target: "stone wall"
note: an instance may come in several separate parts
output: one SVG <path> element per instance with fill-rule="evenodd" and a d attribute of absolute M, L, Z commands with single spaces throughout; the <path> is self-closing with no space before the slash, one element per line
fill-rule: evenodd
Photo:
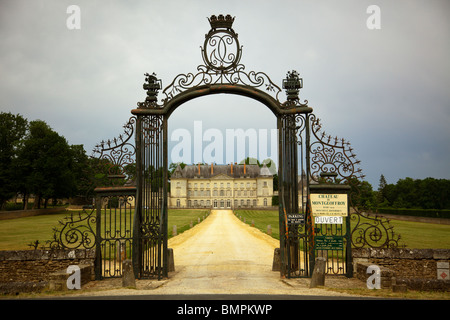
<path fill-rule="evenodd" d="M 32 250 L 10 251 L 0 251 L 0 293 L 8 294 L 22 292 L 39 291 L 47 288 L 56 275 L 67 269 L 69 265 L 76 265 L 83 266 L 83 270 L 88 269 L 87 278 L 82 279 L 82 283 L 94 279 L 94 272 L 95 250 L 74 249 L 76 250 Z M 82 275 L 87 275 L 85 270 Z"/>
<path fill-rule="evenodd" d="M 364 248 L 354 248 L 352 252 L 355 268 L 355 276 L 360 279 L 366 281 L 370 274 L 365 273 L 369 265 L 375 265 L 379 266 L 381 270 L 382 288 L 388 288 L 396 285 L 405 284 L 409 289 L 418 290 L 441 290 L 450 291 L 450 276 L 448 276 L 448 267 L 450 260 L 450 249 L 410 249 L 404 248 L 386 249 Z M 444 272 L 444 277 L 441 276 Z"/>
<path fill-rule="evenodd" d="M 0 220 L 14 219 L 32 216 L 51 214 L 59 213 L 63 213 L 65 212 L 65 208 L 49 208 L 47 209 L 40 209 L 20 210 L 4 211 L 0 211 Z"/>

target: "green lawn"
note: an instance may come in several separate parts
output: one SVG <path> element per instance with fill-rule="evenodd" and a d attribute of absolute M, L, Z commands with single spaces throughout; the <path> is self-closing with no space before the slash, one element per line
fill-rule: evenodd
<path fill-rule="evenodd" d="M 62 220 L 69 215 L 65 212 L 61 213 L 7 220 L 0 220 L 0 250 L 22 250 L 30 249 L 29 243 L 38 240 L 41 246 L 48 240 L 52 239 L 54 227 L 59 227 L 58 221 Z M 404 244 L 409 248 L 416 248 L 420 249 L 433 248 L 450 248 L 450 225 L 443 225 L 404 221 L 391 220 L 395 233 L 401 235 L 400 244 Z M 254 210 L 236 210 L 236 216 L 246 220 L 246 223 L 250 225 L 254 221 L 255 227 L 265 233 L 267 232 L 267 225 L 271 225 L 273 238 L 279 239 L 278 215 L 278 211 Z M 177 225 L 177 230 L 179 234 L 188 229 L 191 221 L 193 225 L 197 224 L 198 218 L 203 219 L 209 212 L 209 210 L 174 209 L 169 211 L 169 225 L 168 227 L 169 237 L 172 236 L 173 225 Z"/>
<path fill-rule="evenodd" d="M 62 228 L 58 221 L 64 221 L 66 217 L 71 216 L 69 212 L 59 213 L 5 220 L 0 220 L 0 250 L 26 250 L 31 248 L 29 244 L 38 240 L 39 242 L 39 248 L 46 244 L 46 241 L 53 239 L 53 227 Z M 169 210 L 168 225 L 169 237 L 172 236 L 173 225 L 177 225 L 178 234 L 188 229 L 192 220 L 194 226 L 198 222 L 198 218 L 202 219 L 209 214 L 209 210 L 192 209 L 194 210 L 185 209 Z"/>
<path fill-rule="evenodd" d="M 172 235 L 174 225 L 178 226 L 177 227 L 177 233 L 179 234 L 189 229 L 192 220 L 193 226 L 198 224 L 198 219 L 199 217 L 201 222 L 209 214 L 209 210 L 203 209 L 169 209 L 168 224 L 168 229 L 169 239 Z"/>
<path fill-rule="evenodd" d="M 252 224 L 252 221 L 254 221 L 254 227 L 267 234 L 267 226 L 270 225 L 272 229 L 272 237 L 279 240 L 279 216 L 278 211 L 266 210 L 236 210 L 235 215 L 243 221 L 245 217 L 245 222 L 250 225 Z"/>
<path fill-rule="evenodd" d="M 393 225 L 396 233 L 401 235 L 400 243 L 405 244 L 409 248 L 425 249 L 429 248 L 440 249 L 450 249 L 450 225 L 446 225 L 426 223 L 415 222 L 395 220 L 390 220 L 391 225 Z"/>
<path fill-rule="evenodd" d="M 67 216 L 66 212 L 61 213 L 36 216 L 5 220 L 0 220 L 0 250 L 23 250 L 30 249 L 28 244 L 37 240 L 38 240 L 40 244 L 45 244 L 45 241 L 53 238 L 53 228 L 59 225 L 58 221 L 62 220 Z"/>

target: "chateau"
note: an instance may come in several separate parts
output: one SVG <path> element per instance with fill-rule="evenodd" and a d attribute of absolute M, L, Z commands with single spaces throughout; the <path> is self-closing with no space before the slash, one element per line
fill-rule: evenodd
<path fill-rule="evenodd" d="M 200 164 L 196 165 L 187 165 L 182 169 L 179 164 L 171 176 L 170 187 L 169 207 L 174 208 L 206 208 L 227 209 L 272 207 L 273 185 L 273 177 L 269 170 L 265 164 L 261 168 L 257 165 L 251 165 L 247 164 L 237 165 L 236 163 L 227 165 L 204 165 Z"/>

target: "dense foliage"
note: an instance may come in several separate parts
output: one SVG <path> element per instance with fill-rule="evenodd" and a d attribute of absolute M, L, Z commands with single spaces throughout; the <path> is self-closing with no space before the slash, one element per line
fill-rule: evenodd
<path fill-rule="evenodd" d="M 50 128 L 44 121 L 38 120 L 29 122 L 20 115 L 14 115 L 10 113 L 0 113 L 0 207 L 4 208 L 7 200 L 18 194 L 23 195 L 25 207 L 29 195 L 32 194 L 36 196 L 35 206 L 39 208 L 42 200 L 45 207 L 49 200 L 76 196 L 83 188 L 83 178 L 89 162 L 82 145 L 69 145 L 66 139 Z"/>
<path fill-rule="evenodd" d="M 450 209 L 450 180 L 444 179 L 427 178 L 425 179 L 415 179 L 409 178 L 401 179 L 395 184 L 386 184 L 385 176 L 381 176 L 377 197 L 379 207 L 409 208 L 432 209 Z"/>

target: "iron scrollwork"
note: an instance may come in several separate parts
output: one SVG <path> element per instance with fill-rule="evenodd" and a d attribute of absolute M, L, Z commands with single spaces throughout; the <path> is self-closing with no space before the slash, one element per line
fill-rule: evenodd
<path fill-rule="evenodd" d="M 348 141 L 327 135 L 324 131 L 321 131 L 322 125 L 319 119 L 312 113 L 310 117 L 311 123 L 311 132 L 316 139 L 317 140 L 311 143 L 311 179 L 318 182 L 322 174 L 333 174 L 328 176 L 333 176 L 333 175 L 343 183 L 348 182 L 352 178 L 364 178 L 361 168 L 357 166 L 360 162 L 356 157 Z M 333 178 L 324 178 L 330 182 L 335 182 L 330 180 Z"/>
<path fill-rule="evenodd" d="M 95 231 L 96 218 L 95 209 L 88 213 L 84 208 L 81 212 L 73 213 L 63 219 L 67 221 L 59 221 L 59 225 L 63 225 L 61 229 L 53 228 L 53 239 L 48 241 L 50 249 L 91 249 L 95 247 L 96 232 Z"/>
<path fill-rule="evenodd" d="M 225 84 L 236 85 L 241 85 L 256 88 L 262 88 L 271 93 L 276 100 L 279 101 L 279 93 L 282 92 L 281 88 L 271 81 L 265 72 L 245 71 L 245 66 L 239 63 L 242 55 L 242 48 L 239 43 L 238 36 L 231 27 L 235 19 L 229 15 L 225 16 L 221 15 L 217 16 L 213 15 L 209 20 L 211 27 L 209 33 L 205 35 L 204 45 L 201 49 L 202 57 L 204 64 L 197 67 L 197 73 L 179 74 L 174 79 L 163 91 L 165 98 L 162 99 L 164 104 L 181 92 L 203 85 Z"/>
<path fill-rule="evenodd" d="M 358 166 L 360 163 L 348 141 L 327 135 L 322 129 L 322 125 L 319 120 L 314 114 L 310 114 L 311 127 L 311 131 L 316 140 L 310 144 L 311 164 L 311 170 L 310 179 L 318 183 L 341 183 L 350 185 L 351 189 L 349 199 L 353 212 L 350 217 L 352 225 L 351 231 L 352 235 L 352 247 L 399 247 L 400 235 L 395 234 L 389 220 L 381 216 L 369 216 L 363 213 L 356 203 L 360 195 L 360 186 L 364 177 L 361 168 Z"/>
<path fill-rule="evenodd" d="M 123 126 L 124 130 L 124 134 L 119 135 L 118 137 L 111 140 L 103 141 L 96 145 L 93 151 L 93 155 L 91 157 L 99 160 L 98 165 L 105 168 L 101 168 L 100 172 L 106 172 L 110 178 L 119 177 L 126 178 L 125 172 L 127 172 L 126 167 L 135 164 L 135 157 L 136 149 L 134 143 L 134 137 L 136 117 L 132 116 L 127 123 Z"/>

